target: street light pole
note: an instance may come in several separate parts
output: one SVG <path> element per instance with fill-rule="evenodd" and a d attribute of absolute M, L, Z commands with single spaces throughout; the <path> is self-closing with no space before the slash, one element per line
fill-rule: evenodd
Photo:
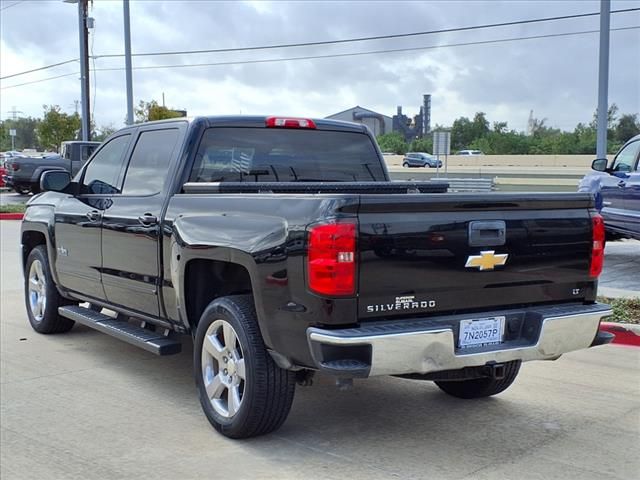
<path fill-rule="evenodd" d="M 126 89 L 127 105 L 127 114 L 126 121 L 127 125 L 133 124 L 133 103 L 132 80 L 132 67 L 131 48 L 130 25 L 129 0 L 123 0 L 124 32 L 125 54 Z"/>
<path fill-rule="evenodd" d="M 608 103 L 609 52 L 610 18 L 610 0 L 601 0 L 600 21 L 599 65 L 598 96 L 597 123 L 597 135 L 596 158 L 606 158 L 607 152 Z"/>
<path fill-rule="evenodd" d="M 82 140 L 86 141 L 90 140 L 90 114 L 89 95 L 90 87 L 89 83 L 88 58 L 88 34 L 86 18 L 87 18 L 87 0 L 78 0 L 78 7 L 79 36 L 80 52 L 81 82 L 81 120 Z"/>

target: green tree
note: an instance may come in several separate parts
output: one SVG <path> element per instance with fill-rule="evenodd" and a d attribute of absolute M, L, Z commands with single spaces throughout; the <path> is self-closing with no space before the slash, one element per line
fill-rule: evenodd
<path fill-rule="evenodd" d="M 453 122 L 451 129 L 451 150 L 457 150 L 466 149 L 475 139 L 472 122 L 467 117 L 460 117 Z"/>
<path fill-rule="evenodd" d="M 411 142 L 408 151 L 417 152 L 422 152 L 431 154 L 433 150 L 433 140 L 431 136 L 428 136 L 423 138 L 417 139 Z"/>
<path fill-rule="evenodd" d="M 137 108 L 135 109 L 136 123 L 158 120 L 182 117 L 181 113 L 160 105 L 154 100 L 147 102 L 141 100 Z"/>
<path fill-rule="evenodd" d="M 110 135 L 117 131 L 117 128 L 112 124 L 110 124 L 105 126 L 101 126 L 92 136 L 92 140 L 101 142 L 105 140 Z"/>
<path fill-rule="evenodd" d="M 623 114 L 619 119 L 614 129 L 614 139 L 621 145 L 636 135 L 640 134 L 640 123 L 638 120 L 638 114 Z"/>
<path fill-rule="evenodd" d="M 471 144 L 475 141 L 488 135 L 490 131 L 490 125 L 484 112 L 477 112 L 472 121 L 465 117 L 461 117 L 455 120 L 451 128 L 451 147 L 452 151 L 471 148 Z"/>
<path fill-rule="evenodd" d="M 408 147 L 402 135 L 397 132 L 383 134 L 377 137 L 378 144 L 380 148 L 383 152 L 392 152 L 396 154 L 404 154 L 408 151 Z"/>
<path fill-rule="evenodd" d="M 36 128 L 41 120 L 31 117 L 22 117 L 14 119 L 9 119 L 0 122 L 0 151 L 11 149 L 12 144 L 11 137 L 9 134 L 11 129 L 16 129 L 15 144 L 15 149 L 22 150 L 26 148 L 35 149 L 40 149 L 36 134 Z"/>
<path fill-rule="evenodd" d="M 472 124 L 472 129 L 474 138 L 481 138 L 486 136 L 490 131 L 490 126 L 489 122 L 486 118 L 486 114 L 483 112 L 477 112 L 474 117 Z"/>
<path fill-rule="evenodd" d="M 76 138 L 81 125 L 79 114 L 75 113 L 70 115 L 62 112 L 60 106 L 56 105 L 52 105 L 48 106 L 44 105 L 44 115 L 37 129 L 37 138 L 42 148 L 49 150 L 58 151 L 60 145 L 63 141 L 72 140 Z"/>

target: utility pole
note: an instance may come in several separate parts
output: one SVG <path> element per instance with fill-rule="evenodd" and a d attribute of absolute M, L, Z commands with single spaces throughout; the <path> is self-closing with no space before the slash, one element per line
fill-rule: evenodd
<path fill-rule="evenodd" d="M 127 125 L 133 124 L 133 103 L 132 80 L 132 64 L 131 49 L 130 26 L 130 21 L 129 0 L 123 0 L 124 32 L 125 54 L 126 89 L 127 105 Z"/>
<path fill-rule="evenodd" d="M 62 0 L 66 3 L 78 3 L 78 18 L 79 40 L 80 51 L 81 91 L 81 126 L 82 140 L 86 141 L 90 140 L 91 131 L 90 110 L 89 100 L 90 96 L 90 79 L 88 70 L 89 66 L 87 13 L 88 7 L 88 0 Z"/>
<path fill-rule="evenodd" d="M 11 119 L 15 121 L 17 118 L 17 114 L 20 113 L 24 113 L 21 111 L 17 110 L 15 106 L 12 106 L 12 110 L 11 110 L 7 113 L 11 114 Z"/>
<path fill-rule="evenodd" d="M 609 52 L 610 20 L 610 0 L 601 0 L 600 21 L 599 65 L 598 92 L 597 125 L 597 135 L 596 158 L 606 158 L 607 152 L 608 103 Z"/>

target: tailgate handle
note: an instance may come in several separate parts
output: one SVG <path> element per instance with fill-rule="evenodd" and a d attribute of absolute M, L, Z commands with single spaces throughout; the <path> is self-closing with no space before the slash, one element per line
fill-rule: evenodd
<path fill-rule="evenodd" d="M 473 221 L 469 223 L 469 246 L 500 246 L 506 244 L 506 225 L 504 221 Z"/>

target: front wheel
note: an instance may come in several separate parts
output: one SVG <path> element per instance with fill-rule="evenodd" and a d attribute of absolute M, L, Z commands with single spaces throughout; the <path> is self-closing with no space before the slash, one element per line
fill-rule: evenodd
<path fill-rule="evenodd" d="M 63 317 L 58 314 L 58 307 L 70 303 L 58 293 L 51 275 L 46 247 L 45 245 L 38 245 L 29 253 L 25 269 L 25 301 L 29 322 L 35 331 L 46 334 L 67 332 L 72 328 L 75 322 Z"/>
<path fill-rule="evenodd" d="M 410 165 L 406 162 L 404 162 L 403 165 L 404 168 L 408 168 L 409 166 Z"/>
<path fill-rule="evenodd" d="M 508 388 L 515 380 L 518 374 L 521 364 L 520 360 L 505 363 L 504 377 L 500 379 L 490 378 L 484 378 L 456 381 L 435 381 L 436 385 L 447 394 L 464 399 L 471 399 L 491 396 L 502 392 Z"/>
<path fill-rule="evenodd" d="M 194 374 L 202 408 L 212 426 L 225 436 L 232 438 L 246 438 L 269 433 L 279 428 L 288 416 L 295 392 L 295 376 L 293 372 L 279 368 L 268 353 L 259 330 L 252 297 L 243 295 L 217 298 L 207 307 L 201 317 L 196 332 L 194 350 Z"/>

